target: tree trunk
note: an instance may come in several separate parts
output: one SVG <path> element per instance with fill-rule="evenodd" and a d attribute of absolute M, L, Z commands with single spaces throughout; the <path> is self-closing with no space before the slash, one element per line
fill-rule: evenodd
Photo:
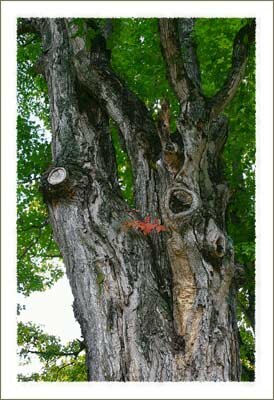
<path fill-rule="evenodd" d="M 42 178 L 42 186 L 56 240 L 62 253 L 74 298 L 74 313 L 81 327 L 87 351 L 88 381 L 227 381 L 240 379 L 240 367 L 235 302 L 233 248 L 225 229 L 225 211 L 228 200 L 228 189 L 222 179 L 218 160 L 227 136 L 227 120 L 218 115 L 237 88 L 242 72 L 239 63 L 245 64 L 247 51 L 242 42 L 240 31 L 234 46 L 238 50 L 238 71 L 232 66 L 231 75 L 220 92 L 213 99 L 206 99 L 201 93 L 199 71 L 191 36 L 193 19 L 160 20 L 160 37 L 171 83 L 181 105 L 176 134 L 170 136 L 168 104 L 163 103 L 157 127 L 145 107 L 114 73 L 111 69 L 103 35 L 97 36 L 91 51 L 86 50 L 84 38 L 76 37 L 73 21 L 62 19 L 31 20 L 32 26 L 42 35 L 43 53 L 40 64 L 48 84 L 52 125 L 52 147 L 53 165 Z M 135 210 L 131 209 L 122 198 L 117 178 L 115 156 L 109 129 L 109 117 L 117 123 L 126 146 L 134 174 Z M 145 236 L 142 232 L 124 228 L 126 221 L 142 220 L 147 215 L 161 219 L 168 231 Z"/>

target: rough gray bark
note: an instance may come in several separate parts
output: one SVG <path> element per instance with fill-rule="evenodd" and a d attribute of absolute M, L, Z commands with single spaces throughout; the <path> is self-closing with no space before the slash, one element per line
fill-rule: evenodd
<path fill-rule="evenodd" d="M 177 133 L 171 137 L 169 130 L 168 105 L 164 103 L 157 127 L 146 108 L 112 71 L 103 37 L 99 36 L 91 52 L 86 50 L 84 40 L 74 35 L 75 27 L 71 21 L 63 19 L 28 20 L 26 26 L 34 27 L 41 35 L 44 52 L 40 64 L 48 84 L 53 137 L 52 144 L 53 167 L 43 176 L 43 190 L 55 236 L 63 256 L 74 299 L 74 313 L 80 324 L 87 351 L 88 379 L 98 381 L 186 381 L 190 380 L 217 381 L 240 380 L 240 368 L 235 305 L 233 248 L 225 229 L 225 211 L 229 197 L 228 188 L 221 178 L 218 161 L 227 136 L 227 120 L 218 114 L 230 99 L 240 81 L 247 52 L 235 52 L 231 75 L 221 91 L 212 99 L 206 99 L 201 92 L 199 67 L 191 34 L 194 24 L 192 19 L 169 20 L 163 19 L 159 21 L 161 41 L 171 83 L 181 104 L 181 112 L 177 124 Z M 133 169 L 136 212 L 130 209 L 121 196 L 116 174 L 115 155 L 109 131 L 109 116 L 119 125 Z M 125 220 L 140 220 L 147 215 L 160 218 L 169 231 L 145 236 L 140 232 L 122 229 Z M 66 177 L 57 184 L 48 178 L 53 168 L 64 168 Z M 236 44 L 245 50 L 240 30 Z M 251 32 L 254 27 L 249 26 L 246 30 Z M 156 162 L 156 169 L 150 166 Z"/>

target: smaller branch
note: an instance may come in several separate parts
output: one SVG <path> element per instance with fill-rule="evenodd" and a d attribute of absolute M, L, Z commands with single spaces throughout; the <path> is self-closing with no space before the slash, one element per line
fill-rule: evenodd
<path fill-rule="evenodd" d="M 39 257 L 44 259 L 53 258 L 60 258 L 61 260 L 62 256 L 61 254 L 46 254 L 44 255 L 40 255 Z"/>
<path fill-rule="evenodd" d="M 54 353 L 53 352 L 52 357 L 61 357 L 72 356 L 77 357 L 84 349 L 85 348 L 80 348 L 78 351 L 74 352 L 64 352 Z M 49 354 L 47 351 L 43 351 L 27 350 L 27 352 L 32 354 L 41 355 L 41 356 Z"/>
<path fill-rule="evenodd" d="M 77 340 L 79 344 L 79 349 L 76 351 L 66 352 L 62 351 L 54 353 L 52 353 L 52 357 L 59 357 L 74 356 L 76 359 L 80 353 L 84 350 L 85 350 L 85 342 L 78 339 Z M 28 349 L 27 352 L 32 354 L 43 355 L 47 355 L 51 353 L 47 351 L 43 351 L 33 350 Z"/>
<path fill-rule="evenodd" d="M 19 45 L 21 46 L 19 47 L 24 48 L 33 43 L 38 39 L 34 36 L 34 37 L 29 40 L 26 42 L 22 44 Z"/>
<path fill-rule="evenodd" d="M 232 64 L 230 72 L 223 86 L 209 101 L 211 109 L 211 117 L 214 118 L 221 112 L 223 111 L 227 104 L 231 101 L 235 94 L 241 82 L 244 75 L 248 55 L 250 47 L 255 40 L 255 18 L 252 21 L 239 30 L 235 38 L 233 47 Z"/>
<path fill-rule="evenodd" d="M 71 361 L 73 362 L 70 362 L 59 367 L 58 368 L 56 375 L 55 381 L 56 379 L 56 382 L 58 378 L 61 370 L 69 366 L 74 365 L 75 361 Z"/>

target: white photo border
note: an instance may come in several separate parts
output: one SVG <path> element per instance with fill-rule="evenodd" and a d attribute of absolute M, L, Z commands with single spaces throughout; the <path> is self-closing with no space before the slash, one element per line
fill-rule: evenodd
<path fill-rule="evenodd" d="M 2 335 L 1 359 L 2 367 L 2 398 L 9 399 L 186 399 L 208 399 L 273 398 L 273 231 L 273 5 L 272 1 L 6 1 L 1 4 L 2 83 L 1 156 L 2 222 L 1 287 L 2 311 L 1 315 Z M 16 18 L 21 17 L 73 17 L 221 17 L 256 17 L 257 24 L 256 41 L 257 68 L 256 73 L 256 101 L 257 105 L 256 124 L 257 139 L 256 162 L 256 344 L 256 382 L 224 383 L 197 382 L 173 383 L 46 383 L 17 382 L 16 333 Z"/>

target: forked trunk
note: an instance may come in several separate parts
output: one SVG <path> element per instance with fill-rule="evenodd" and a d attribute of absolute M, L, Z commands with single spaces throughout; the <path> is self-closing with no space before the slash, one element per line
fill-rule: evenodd
<path fill-rule="evenodd" d="M 94 381 L 187 381 L 192 380 L 217 381 L 240 380 L 240 370 L 237 327 L 235 309 L 233 248 L 225 229 L 225 212 L 228 200 L 228 190 L 220 174 L 219 157 L 227 137 L 227 121 L 216 114 L 227 101 L 227 96 L 219 94 L 209 102 L 201 95 L 198 66 L 195 54 L 190 48 L 193 20 L 160 20 L 160 35 L 171 81 L 181 105 L 176 134 L 170 136 L 168 103 L 163 103 L 157 127 L 145 107 L 122 83 L 110 68 L 107 52 L 102 35 L 94 44 L 92 52 L 87 51 L 83 39 L 75 36 L 75 28 L 70 21 L 62 19 L 32 20 L 32 26 L 41 33 L 44 52 L 40 64 L 48 84 L 52 124 L 52 144 L 53 166 L 44 174 L 42 186 L 56 240 L 61 249 L 74 298 L 75 317 L 79 321 L 87 350 L 88 379 Z M 122 198 L 116 174 L 115 154 L 109 129 L 109 117 L 117 123 L 130 159 L 134 173 L 135 211 Z M 142 220 L 148 215 L 152 218 L 159 218 L 168 231 L 146 235 L 133 229 L 125 229 L 128 221 Z M 238 83 L 225 82 L 230 97 Z M 186 60 L 181 60 L 181 50 Z"/>

